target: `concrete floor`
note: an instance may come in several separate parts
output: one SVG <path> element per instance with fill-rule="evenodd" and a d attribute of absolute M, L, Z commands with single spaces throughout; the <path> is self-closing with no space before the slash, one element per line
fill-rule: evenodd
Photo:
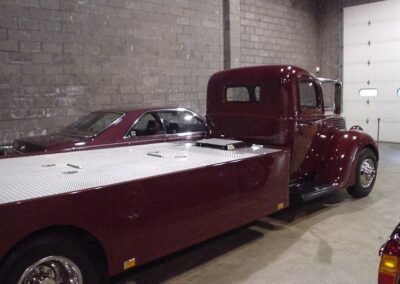
<path fill-rule="evenodd" d="M 378 249 L 400 220 L 400 196 L 397 191 L 400 178 L 400 144 L 380 143 L 381 156 L 377 181 L 374 189 L 368 197 L 361 199 L 353 199 L 344 191 L 310 202 L 300 209 L 283 211 L 278 214 L 261 219 L 255 223 L 167 257 L 113 279 L 112 284 L 171 283 L 304 283 L 377 283 L 377 271 L 379 262 Z"/>

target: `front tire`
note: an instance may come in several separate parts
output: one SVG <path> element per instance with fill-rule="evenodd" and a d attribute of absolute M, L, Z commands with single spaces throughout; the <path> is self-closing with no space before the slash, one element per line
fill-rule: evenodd
<path fill-rule="evenodd" d="M 46 234 L 30 239 L 21 245 L 7 257 L 0 271 L 0 283 L 25 284 L 57 283 L 80 284 L 98 284 L 107 282 L 104 273 L 102 263 L 93 257 L 97 254 L 92 252 L 86 244 L 77 238 L 67 237 L 57 234 Z"/>
<path fill-rule="evenodd" d="M 376 179 L 377 167 L 377 158 L 374 152 L 368 148 L 364 148 L 360 154 L 357 164 L 355 181 L 355 185 L 347 189 L 349 194 L 356 198 L 360 198 L 368 196 L 372 189 L 374 185 Z"/>

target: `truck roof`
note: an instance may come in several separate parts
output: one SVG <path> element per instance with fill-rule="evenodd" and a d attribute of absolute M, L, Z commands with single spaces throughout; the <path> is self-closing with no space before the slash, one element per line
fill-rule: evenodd
<path fill-rule="evenodd" d="M 162 143 L 93 150 L 40 155 L 14 158 L 0 160 L 0 178 L 1 182 L 0 199 L 0 204 L 24 201 L 30 199 L 75 192 L 86 189 L 93 189 L 136 180 L 224 163 L 258 156 L 279 151 L 275 149 L 256 147 L 248 147 L 231 151 L 208 148 L 198 147 L 191 143 L 180 143 Z"/>
<path fill-rule="evenodd" d="M 236 68 L 222 71 L 215 73 L 212 77 L 210 81 L 217 78 L 219 79 L 226 80 L 226 77 L 232 78 L 232 81 L 239 83 L 242 81 L 246 81 L 247 78 L 252 78 L 261 76 L 269 77 L 267 78 L 283 79 L 285 80 L 290 79 L 299 75 L 306 75 L 310 76 L 315 77 L 313 74 L 299 67 L 291 65 L 263 65 L 261 66 L 256 66 Z"/>

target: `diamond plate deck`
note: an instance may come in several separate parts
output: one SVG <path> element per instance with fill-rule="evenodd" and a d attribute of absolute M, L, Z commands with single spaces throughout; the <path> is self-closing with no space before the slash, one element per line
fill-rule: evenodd
<path fill-rule="evenodd" d="M 159 143 L 146 145 L 124 147 L 62 153 L 4 159 L 0 159 L 0 204 L 21 201 L 29 199 L 73 192 L 85 189 L 101 187 L 118 183 L 136 180 L 149 177 L 224 163 L 280 151 L 276 149 L 255 147 L 231 151 L 227 151 L 197 147 L 189 143 Z"/>

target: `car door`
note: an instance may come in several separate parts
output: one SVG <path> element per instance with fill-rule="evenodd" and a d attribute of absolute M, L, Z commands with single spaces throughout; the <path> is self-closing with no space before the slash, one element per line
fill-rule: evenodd
<path fill-rule="evenodd" d="M 204 122 L 194 113 L 190 111 L 186 110 L 166 110 L 157 112 L 157 114 L 160 118 L 166 130 L 166 141 L 192 140 L 196 140 L 205 137 L 206 133 L 206 127 Z"/>

